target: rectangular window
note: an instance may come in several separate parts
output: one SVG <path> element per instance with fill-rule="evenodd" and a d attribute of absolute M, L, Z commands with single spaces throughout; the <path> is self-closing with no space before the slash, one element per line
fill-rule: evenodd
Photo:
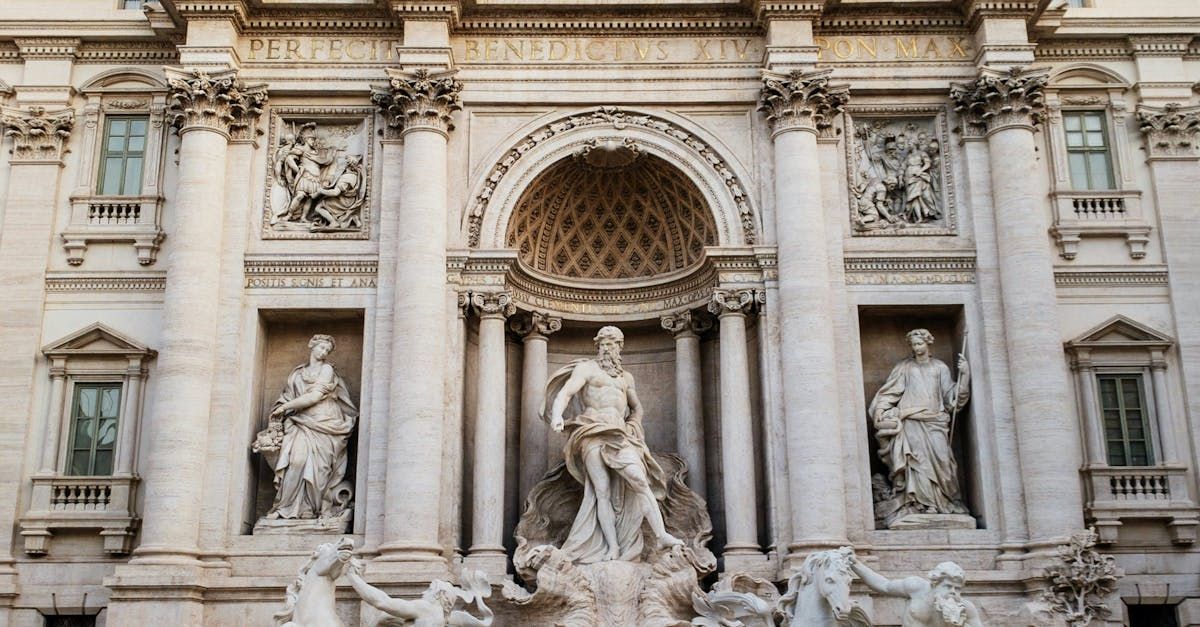
<path fill-rule="evenodd" d="M 97 191 L 99 195 L 132 196 L 141 194 L 142 173 L 145 157 L 146 137 L 149 120 L 147 116 L 108 116 L 105 121 L 104 138 L 100 163 L 99 184 Z"/>
<path fill-rule="evenodd" d="M 1084 0 L 1068 0 L 1068 5 L 1071 7 L 1083 7 L 1087 6 Z"/>
<path fill-rule="evenodd" d="M 1097 377 L 1108 457 L 1109 466 L 1148 466 L 1153 464 L 1143 381 L 1141 374 L 1102 374 Z"/>
<path fill-rule="evenodd" d="M 54 615 L 52 616 L 45 616 L 45 627 L 95 627 L 96 623 L 96 616 L 88 616 Z"/>
<path fill-rule="evenodd" d="M 141 10 L 145 4 L 146 0 L 121 0 L 121 4 L 123 9 L 130 10 Z"/>
<path fill-rule="evenodd" d="M 66 474 L 76 476 L 99 476 L 112 475 L 113 463 L 122 387 L 121 383 L 81 383 L 74 386 L 74 397 L 71 421 L 70 449 Z"/>
<path fill-rule="evenodd" d="M 1114 188 L 1110 151 L 1108 145 L 1104 111 L 1068 111 L 1063 113 L 1063 120 L 1066 138 L 1067 156 L 1072 186 L 1076 190 L 1108 190 Z"/>

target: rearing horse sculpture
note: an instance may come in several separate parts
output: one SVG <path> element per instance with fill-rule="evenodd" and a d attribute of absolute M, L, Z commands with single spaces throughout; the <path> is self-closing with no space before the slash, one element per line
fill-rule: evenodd
<path fill-rule="evenodd" d="M 308 563 L 301 570 L 298 577 L 287 589 L 285 608 L 274 615 L 276 627 L 345 627 L 335 611 L 335 582 L 346 568 L 352 557 L 353 543 L 350 538 L 343 538 L 337 543 L 321 544 L 314 552 Z"/>
<path fill-rule="evenodd" d="M 789 577 L 787 592 L 780 598 L 779 611 L 783 616 L 783 624 L 787 627 L 871 627 L 871 622 L 865 611 L 855 602 L 850 599 L 850 584 L 853 578 L 851 563 L 853 551 L 849 546 L 838 549 L 810 554 L 799 570 Z"/>

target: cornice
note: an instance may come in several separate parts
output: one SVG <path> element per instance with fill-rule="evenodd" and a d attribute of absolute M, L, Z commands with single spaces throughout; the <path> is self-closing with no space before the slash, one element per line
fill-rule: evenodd
<path fill-rule="evenodd" d="M 1037 42 L 1037 47 L 1034 51 L 1035 58 L 1050 60 L 1082 60 L 1086 61 L 1103 60 L 1125 60 L 1132 59 L 1133 54 L 1127 41 L 1122 39 L 1079 39 L 1059 40 L 1051 39 Z"/>
<path fill-rule="evenodd" d="M 137 63 L 160 64 L 177 64 L 179 57 L 179 51 L 173 43 L 145 41 L 138 42 L 117 41 L 82 42 L 77 55 L 77 63 L 110 63 L 133 64 Z"/>
<path fill-rule="evenodd" d="M 27 38 L 15 38 L 14 42 L 22 58 L 28 59 L 72 58 L 76 56 L 80 43 L 80 38 L 40 37 L 31 37 Z"/>
<path fill-rule="evenodd" d="M 963 0 L 962 5 L 962 12 L 970 29 L 975 30 L 984 19 L 995 18 L 1003 19 L 1008 18 L 1022 19 L 1032 24 L 1044 8 L 1049 4 L 1049 0 Z"/>
<path fill-rule="evenodd" d="M 391 9 L 394 15 L 404 20 L 431 20 L 448 21 L 453 25 L 457 25 L 461 14 L 461 4 L 456 0 L 391 0 Z"/>
<path fill-rule="evenodd" d="M 931 256 L 877 255 L 849 255 L 844 258 L 845 281 L 846 285 L 916 285 L 939 284 L 970 284 L 975 282 L 976 260 L 973 254 Z"/>
<path fill-rule="evenodd" d="M 240 32 L 246 27 L 248 12 L 244 0 L 174 0 L 173 5 L 179 16 L 186 21 L 215 20 L 231 21 Z"/>
<path fill-rule="evenodd" d="M 247 277 L 275 277 L 291 275 L 324 275 L 375 276 L 378 269 L 378 261 L 375 257 L 365 258 L 340 258 L 298 257 L 281 258 L 273 257 L 262 257 L 244 259 L 244 272 Z"/>
<path fill-rule="evenodd" d="M 1103 288 L 1126 287 L 1162 287 L 1168 285 L 1168 271 L 1164 270 L 1055 270 L 1054 277 L 1056 286 L 1066 288 Z"/>
<path fill-rule="evenodd" d="M 755 21 L 743 15 L 715 13 L 680 17 L 674 16 L 641 16 L 599 15 L 580 18 L 577 14 L 560 16 L 517 14 L 473 14 L 462 19 L 455 31 L 459 34 L 536 35 L 551 33 L 622 35 L 629 34 L 647 35 L 664 34 L 676 35 L 719 32 L 724 35 L 759 35 L 762 31 Z"/>
<path fill-rule="evenodd" d="M 1157 56 L 1172 57 L 1178 57 L 1187 54 L 1193 35 L 1135 35 L 1128 38 L 1134 56 L 1141 57 L 1153 57 Z"/>
<path fill-rule="evenodd" d="M 966 24 L 962 15 L 952 11 L 937 11 L 933 9 L 917 14 L 899 12 L 893 7 L 844 11 L 823 15 L 814 27 L 817 32 L 826 33 L 843 31 L 851 34 L 883 32 L 887 33 L 911 31 L 930 32 L 961 32 L 966 30 Z"/>
<path fill-rule="evenodd" d="M 99 273 L 48 273 L 45 283 L 47 292 L 56 293 L 64 293 L 77 292 L 84 293 L 107 292 L 161 292 L 165 290 L 165 272 L 148 272 L 115 274 Z"/>

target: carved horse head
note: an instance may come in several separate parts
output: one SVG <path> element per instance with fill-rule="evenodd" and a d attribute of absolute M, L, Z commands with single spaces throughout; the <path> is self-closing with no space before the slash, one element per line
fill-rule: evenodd
<path fill-rule="evenodd" d="M 780 600 L 779 609 L 784 614 L 785 624 L 793 627 L 854 626 L 869 626 L 870 622 L 864 611 L 850 597 L 850 584 L 854 576 L 850 566 L 853 552 L 848 546 L 838 549 L 810 554 L 801 567 L 789 578 L 787 592 Z"/>
<path fill-rule="evenodd" d="M 286 590 L 286 600 L 284 609 L 273 616 L 277 627 L 314 627 L 339 626 L 343 624 L 336 615 L 334 597 L 335 583 L 352 559 L 353 540 L 345 537 L 336 543 L 327 543 L 319 545 L 293 582 Z"/>

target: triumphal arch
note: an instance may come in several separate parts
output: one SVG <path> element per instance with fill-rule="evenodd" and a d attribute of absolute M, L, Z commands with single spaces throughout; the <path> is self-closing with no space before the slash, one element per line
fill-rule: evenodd
<path fill-rule="evenodd" d="M 1200 8 L 1169 0 L 686 0 L 9 0 L 0 7 L 0 343 L 0 626 L 253 625 L 880 626 L 1200 625 L 1200 314 L 1200 37 Z"/>

